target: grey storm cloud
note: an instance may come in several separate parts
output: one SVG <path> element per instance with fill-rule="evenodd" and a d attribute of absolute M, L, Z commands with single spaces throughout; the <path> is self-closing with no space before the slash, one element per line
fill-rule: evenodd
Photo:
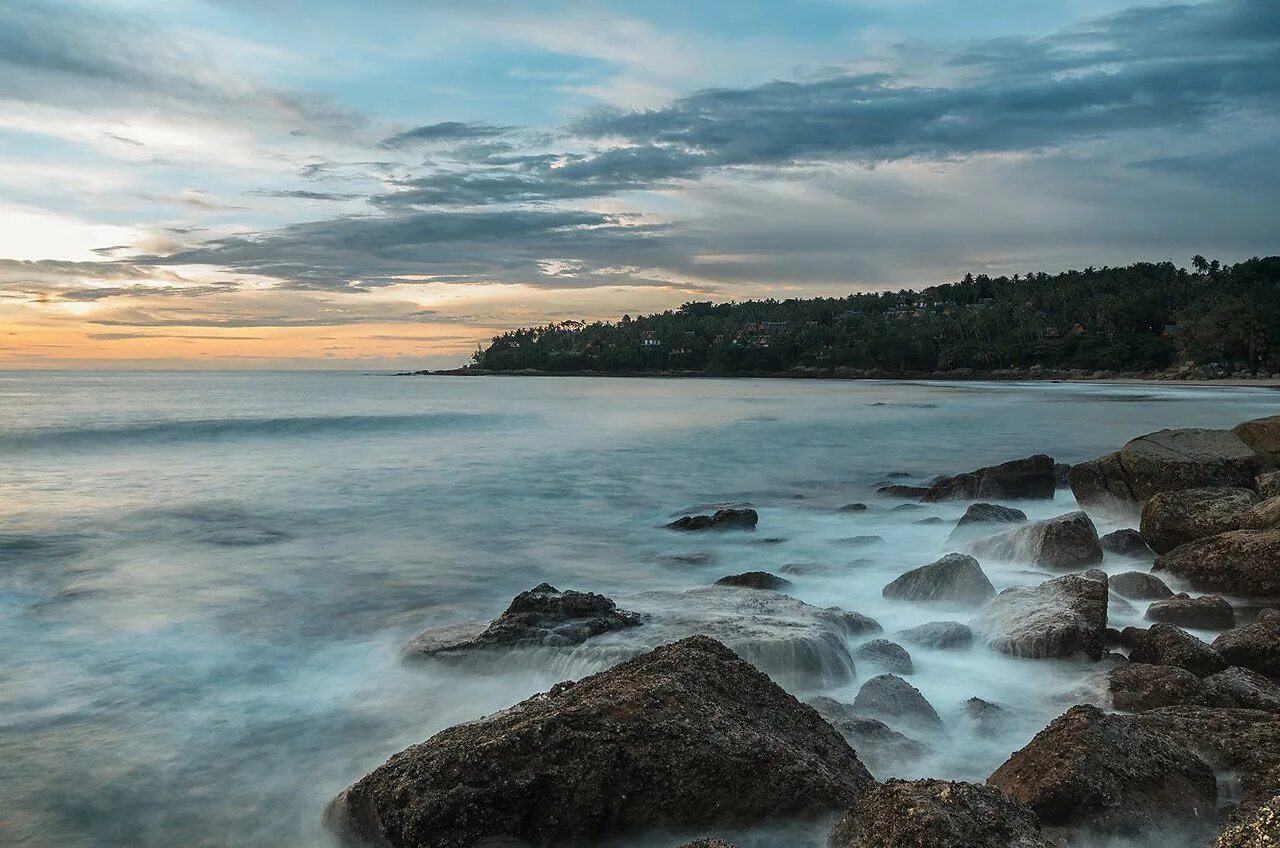
<path fill-rule="evenodd" d="M 395 149 L 420 144 L 447 142 L 472 141 L 503 135 L 511 131 L 512 127 L 499 127 L 481 123 L 447 121 L 416 127 L 393 135 L 381 141 L 384 147 Z"/>

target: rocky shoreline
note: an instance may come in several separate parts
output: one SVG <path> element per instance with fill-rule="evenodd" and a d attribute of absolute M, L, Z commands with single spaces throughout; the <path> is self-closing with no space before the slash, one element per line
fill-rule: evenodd
<path fill-rule="evenodd" d="M 883 587 L 885 599 L 937 608 L 940 620 L 892 634 L 858 611 L 808 604 L 786 594 L 792 582 L 762 570 L 729 575 L 704 588 L 618 598 L 542 584 L 520 594 L 495 620 L 424 631 L 404 653 L 415 662 L 459 662 L 592 648 L 611 658 L 605 671 L 568 681 L 493 715 L 448 729 L 396 755 L 334 798 L 325 814 L 328 827 L 348 844 L 405 848 L 585 846 L 667 834 L 684 848 L 732 848 L 722 837 L 753 827 L 792 823 L 826 835 L 828 848 L 1066 846 L 1112 840 L 1155 840 L 1168 847 L 1275 848 L 1280 839 L 1280 415 L 1222 430 L 1162 430 L 1137 437 L 1110 454 L 1067 468 L 1044 454 L 868 493 L 909 504 L 956 502 L 969 506 L 951 534 L 952 553 L 903 573 Z M 913 650 L 989 651 L 1028 663 L 1068 662 L 1080 677 L 1061 713 L 981 782 L 898 778 L 948 734 L 998 734 L 1006 708 L 975 697 L 965 702 L 961 724 L 945 718 L 911 682 Z M 654 533 L 756 534 L 761 518 L 750 505 L 728 505 L 711 513 L 682 515 Z M 1005 502 L 1050 501 L 1066 486 L 1082 509 L 1035 521 Z M 1029 582 L 997 592 L 982 566 L 1003 561 L 1028 565 Z M 1149 627 L 1112 627 L 1111 612 L 1144 608 Z M 1105 515 L 1138 525 L 1100 537 L 1094 519 Z M 851 704 L 826 696 L 825 689 L 863 680 Z M 1141 567 L 1110 576 L 1098 567 L 1114 561 Z M 1217 634 L 1206 642 L 1185 628 Z"/>

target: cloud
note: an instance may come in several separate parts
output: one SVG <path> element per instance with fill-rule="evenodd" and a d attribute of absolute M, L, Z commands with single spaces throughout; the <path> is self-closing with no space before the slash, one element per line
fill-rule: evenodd
<path fill-rule="evenodd" d="M 344 201 L 358 198 L 362 196 L 355 193 L 318 192 L 307 190 L 259 190 L 250 192 L 257 196 L 297 199 L 317 201 Z"/>
<path fill-rule="evenodd" d="M 387 148 L 396 149 L 421 144 L 448 142 L 471 141 L 499 136 L 507 133 L 514 128 L 496 126 L 480 123 L 446 121 L 438 123 L 416 127 L 396 134 L 384 139 L 381 145 Z"/>

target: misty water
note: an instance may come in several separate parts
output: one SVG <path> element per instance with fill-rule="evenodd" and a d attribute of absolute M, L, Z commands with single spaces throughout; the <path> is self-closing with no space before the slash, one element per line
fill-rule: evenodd
<path fill-rule="evenodd" d="M 694 589 L 729 573 L 806 564 L 789 594 L 819 606 L 838 606 L 877 618 L 888 635 L 918 623 L 971 616 L 883 600 L 884 583 L 951 550 L 946 539 L 962 504 L 897 510 L 873 490 L 897 471 L 917 480 L 1045 451 L 1066 463 L 1093 457 L 1142 432 L 1173 426 L 1223 426 L 1280 411 L 1280 395 L 1266 389 L 1060 384 L 947 384 L 833 381 L 393 378 L 352 374 L 6 374 L 0 382 L 0 844 L 27 846 L 306 846 L 331 844 L 320 822 L 326 801 L 392 754 L 448 726 L 496 711 L 559 681 L 600 670 L 617 657 L 599 647 L 529 653 L 519 661 L 471 667 L 402 662 L 402 646 L 425 627 L 494 617 L 516 593 L 540 583 L 605 593 L 629 609 L 646 604 L 640 593 Z M 1087 669 L 1073 662 L 1007 660 L 979 647 L 968 651 L 912 650 L 916 670 L 909 678 L 941 713 L 948 731 L 928 741 L 934 753 L 898 773 L 981 780 L 1068 704 Z M 697 504 L 749 501 L 761 514 L 756 533 L 677 534 L 661 525 Z M 971 732 L 960 705 L 973 695 L 1004 705 L 1010 719 L 993 739 Z M 1052 577 L 1021 563 L 982 563 L 997 589 Z M 660 642 L 663 628 L 646 625 L 611 640 L 625 652 Z M 1018 504 L 1034 519 L 1074 509 L 1069 491 L 1055 501 Z M 847 702 L 876 670 L 860 664 L 856 679 L 824 691 Z M 767 829 L 741 837 L 757 844 L 797 844 Z M 1112 612 L 1112 625 L 1140 622 L 1139 609 Z M 1109 557 L 1104 570 L 1127 571 L 1134 562 Z M 838 512 L 850 500 L 868 503 L 865 513 Z M 858 545 L 848 538 L 880 534 L 885 541 Z M 790 684 L 803 697 L 819 687 Z"/>

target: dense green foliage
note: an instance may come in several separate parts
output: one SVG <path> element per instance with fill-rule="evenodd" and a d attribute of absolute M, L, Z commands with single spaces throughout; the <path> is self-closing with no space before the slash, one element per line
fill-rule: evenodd
<path fill-rule="evenodd" d="M 1196 256 L 1191 272 L 1167 262 L 1011 277 L 966 276 L 963 281 L 912 291 L 854 294 L 847 297 L 714 303 L 690 302 L 675 310 L 614 323 L 572 321 L 505 332 L 475 354 L 475 365 L 493 370 L 604 371 L 688 370 L 712 373 L 777 372 L 803 367 L 824 370 L 841 368 L 926 372 L 964 368 L 987 370 L 1006 367 L 1130 371 L 1160 370 L 1180 362 L 1280 371 L 1280 256 L 1223 266 Z"/>

